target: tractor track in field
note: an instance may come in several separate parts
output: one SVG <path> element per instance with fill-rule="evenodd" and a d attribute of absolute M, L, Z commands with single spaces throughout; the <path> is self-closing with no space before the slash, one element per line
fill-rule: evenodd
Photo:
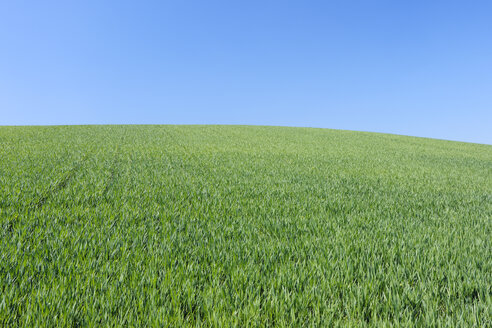
<path fill-rule="evenodd" d="M 116 164 L 117 160 L 115 157 L 114 159 L 111 165 L 110 172 L 110 176 L 108 180 L 102 193 L 102 196 L 107 199 L 106 195 L 107 195 L 109 190 L 113 185 L 116 178 L 115 179 L 116 173 Z M 117 155 L 114 156 L 116 157 Z"/>
<path fill-rule="evenodd" d="M 57 183 L 53 185 L 44 192 L 43 193 L 40 198 L 30 204 L 29 209 L 41 209 L 49 198 L 54 194 L 65 188 L 67 185 L 73 178 L 83 165 L 89 156 L 93 152 L 88 150 L 76 164 L 71 167 L 68 171 Z"/>
<path fill-rule="evenodd" d="M 91 154 L 95 153 L 94 148 L 86 152 L 77 163 L 73 165 L 58 182 L 43 192 L 40 198 L 30 204 L 29 208 L 32 210 L 38 210 L 42 208 L 46 202 L 51 196 L 64 189 L 80 170 Z M 121 137 L 121 142 L 116 145 L 112 162 L 109 171 L 110 175 L 102 193 L 101 194 L 101 198 L 107 198 L 106 196 L 113 185 L 117 177 L 117 162 L 119 162 L 121 145 L 125 138 Z"/>
<path fill-rule="evenodd" d="M 117 164 L 120 160 L 120 150 L 125 138 L 126 137 L 122 136 L 120 141 L 121 142 L 116 145 L 113 158 L 110 169 L 109 170 L 110 176 L 101 195 L 101 197 L 106 199 L 107 201 L 107 195 L 111 187 L 113 186 L 117 176 Z"/>

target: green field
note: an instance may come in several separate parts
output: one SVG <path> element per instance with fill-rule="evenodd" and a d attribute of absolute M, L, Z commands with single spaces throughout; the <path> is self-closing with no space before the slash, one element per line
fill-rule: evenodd
<path fill-rule="evenodd" d="M 302 326 L 492 326 L 492 146 L 382 134 L 306 128 L 232 126 L 113 126 L 0 127 L 0 326 L 221 326 L 225 327 Z"/>

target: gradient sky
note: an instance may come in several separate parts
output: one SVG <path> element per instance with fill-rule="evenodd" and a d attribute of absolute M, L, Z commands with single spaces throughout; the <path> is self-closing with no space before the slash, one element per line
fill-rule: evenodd
<path fill-rule="evenodd" d="M 382 132 L 492 144 L 492 1 L 213 1 L 19 1 L 2 1 L 0 5 L 0 125 L 141 123 L 164 124 L 247 124 L 305 126 Z"/>

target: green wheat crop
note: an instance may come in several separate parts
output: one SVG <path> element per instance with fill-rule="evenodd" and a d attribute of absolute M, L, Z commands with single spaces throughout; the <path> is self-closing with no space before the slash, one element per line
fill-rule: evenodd
<path fill-rule="evenodd" d="M 228 126 L 63 126 L 55 127 L 0 127 L 0 325 L 6 327 L 25 326 L 143 326 L 211 326 L 215 327 L 318 326 L 492 326 L 492 146 L 371 133 L 299 128 Z"/>

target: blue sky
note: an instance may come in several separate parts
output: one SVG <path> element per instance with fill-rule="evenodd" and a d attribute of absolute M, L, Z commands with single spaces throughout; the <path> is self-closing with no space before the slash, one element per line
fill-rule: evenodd
<path fill-rule="evenodd" d="M 0 4 L 0 125 L 141 123 L 162 124 L 244 124 L 306 126 L 393 133 L 492 144 L 492 1 L 199 1 L 5 1 Z"/>

